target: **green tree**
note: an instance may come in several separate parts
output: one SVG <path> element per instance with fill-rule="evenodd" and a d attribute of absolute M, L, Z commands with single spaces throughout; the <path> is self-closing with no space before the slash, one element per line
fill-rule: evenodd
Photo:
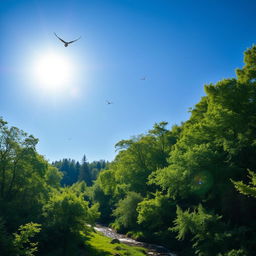
<path fill-rule="evenodd" d="M 34 256 L 36 251 L 37 251 L 38 242 L 32 242 L 31 240 L 35 235 L 41 231 L 41 225 L 36 223 L 31 223 L 33 222 L 22 225 L 21 225 L 18 230 L 19 231 L 18 233 L 14 233 L 14 236 L 13 245 L 17 254 L 15 254 L 20 256 L 24 255 L 29 256 Z"/>
<path fill-rule="evenodd" d="M 187 236 L 192 236 L 193 247 L 196 255 L 203 256 L 210 256 L 223 255 L 220 253 L 225 253 L 228 249 L 231 237 L 231 234 L 226 231 L 224 231 L 227 227 L 220 221 L 222 217 L 214 214 L 207 213 L 205 209 L 200 205 L 192 212 L 189 210 L 184 211 L 177 205 L 177 217 L 174 221 L 174 226 L 170 230 L 177 232 L 177 240 L 183 240 Z"/>
<path fill-rule="evenodd" d="M 142 200 L 143 199 L 141 195 L 135 192 L 128 192 L 128 193 L 125 198 L 119 201 L 116 208 L 113 212 L 113 216 L 116 216 L 115 221 L 112 226 L 117 230 L 137 228 L 137 218 L 138 214 L 136 210 L 136 209 L 138 205 Z"/>
<path fill-rule="evenodd" d="M 1 215 L 8 225 L 8 230 L 12 232 L 16 230 L 18 226 L 27 222 L 36 221 L 40 219 L 43 203 L 48 197 L 50 191 L 53 187 L 57 188 L 59 185 L 60 173 L 54 168 L 41 156 L 36 151 L 36 145 L 38 141 L 34 137 L 15 127 L 8 127 L 6 122 L 0 119 L 0 201 Z"/>
<path fill-rule="evenodd" d="M 246 65 L 242 70 L 244 74 L 250 76 L 249 80 L 239 79 L 225 79 L 219 82 L 215 85 L 211 84 L 205 86 L 206 95 L 191 111 L 191 116 L 189 120 L 182 125 L 182 130 L 175 145 L 172 149 L 168 160 L 169 166 L 159 170 L 155 170 L 150 176 L 150 184 L 154 184 L 158 186 L 175 200 L 184 200 L 192 206 L 199 204 L 203 199 L 222 215 L 235 221 L 240 222 L 245 212 L 237 208 L 236 204 L 241 200 L 235 192 L 229 179 L 238 180 L 243 180 L 245 176 L 244 169 L 253 169 L 256 164 L 255 156 L 256 152 L 255 144 L 256 118 L 255 120 L 256 102 L 256 84 L 252 77 L 255 60 L 255 54 L 256 48 L 252 47 L 245 54 Z M 242 199 L 244 204 L 246 204 L 248 220 L 254 218 L 248 214 L 255 206 L 249 202 Z M 238 212 L 234 217 L 233 211 Z"/>
<path fill-rule="evenodd" d="M 79 177 L 80 165 L 80 163 L 70 159 L 61 159 L 63 160 L 53 162 L 52 164 L 60 171 L 63 175 L 61 182 L 61 185 L 64 186 L 69 186 L 77 182 Z"/>
<path fill-rule="evenodd" d="M 83 194 L 79 195 L 70 188 L 64 188 L 59 191 L 54 191 L 49 199 L 45 204 L 43 210 L 43 214 L 45 218 L 47 239 L 46 244 L 50 242 L 50 245 L 54 245 L 60 241 L 62 241 L 60 245 L 55 252 L 56 255 L 76 255 L 77 247 L 84 243 L 84 238 L 85 232 L 89 230 L 87 224 L 94 224 L 92 223 L 95 219 L 95 216 L 98 216 L 97 205 L 96 205 L 91 208 L 88 207 L 88 202 L 83 199 Z M 53 248 L 48 248 L 49 250 L 53 250 Z"/>
<path fill-rule="evenodd" d="M 249 170 L 248 169 L 249 174 L 249 178 L 250 180 L 249 185 L 246 184 L 242 181 L 236 181 L 238 182 L 232 181 L 235 186 L 236 189 L 242 194 L 249 196 L 256 197 L 256 173 Z"/>
<path fill-rule="evenodd" d="M 110 170 L 114 172 L 114 176 L 117 184 L 121 184 L 129 191 L 134 191 L 145 196 L 148 190 L 156 190 L 152 186 L 150 189 L 147 183 L 149 175 L 155 170 L 168 166 L 167 158 L 172 146 L 176 141 L 177 137 L 178 137 L 176 128 L 175 134 L 166 129 L 167 122 L 160 122 L 159 124 L 155 124 L 152 130 L 150 130 L 148 134 L 135 137 L 129 140 L 123 140 L 114 145 L 119 152 L 114 162 L 109 167 Z"/>
<path fill-rule="evenodd" d="M 35 147 L 38 141 L 31 135 L 29 136 L 24 132 L 15 127 L 8 128 L 6 122 L 0 119 L 0 199 L 12 198 L 18 178 L 22 178 L 18 175 L 24 170 L 25 172 L 26 165 L 32 157 L 35 157 Z"/>
<path fill-rule="evenodd" d="M 113 221 L 112 211 L 114 207 L 115 201 L 113 195 L 109 194 L 106 194 L 103 190 L 101 185 L 99 184 L 100 182 L 99 177 L 94 184 L 91 189 L 91 202 L 92 200 L 93 204 L 98 203 L 99 205 L 99 210 L 100 214 L 99 221 L 101 223 L 109 223 Z M 103 172 L 100 173 L 100 174 L 101 175 Z"/>
<path fill-rule="evenodd" d="M 137 208 L 138 214 L 138 224 L 141 224 L 143 228 L 148 230 L 152 233 L 153 232 L 157 232 L 160 230 L 167 229 L 166 222 L 170 222 L 174 219 L 176 215 L 176 210 L 175 212 L 176 207 L 175 202 L 170 199 L 169 197 L 158 192 L 154 195 L 154 198 L 148 199 L 150 198 L 146 198 L 141 202 L 139 203 Z"/>
<path fill-rule="evenodd" d="M 80 167 L 79 176 L 79 181 L 85 181 L 88 186 L 91 186 L 92 184 L 92 179 L 90 170 L 85 154 L 82 159 L 82 163 Z"/>

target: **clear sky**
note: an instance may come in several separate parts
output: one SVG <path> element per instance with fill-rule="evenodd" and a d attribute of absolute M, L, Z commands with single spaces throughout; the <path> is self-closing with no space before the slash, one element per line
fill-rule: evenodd
<path fill-rule="evenodd" d="M 214 83 L 222 79 L 235 76 L 235 69 L 243 65 L 243 52 L 256 42 L 256 1 L 242 0 L 231 1 L 221 0 L 184 1 L 179 0 L 62 0 L 0 0 L 0 30 L 1 34 L 0 47 L 0 114 L 10 125 L 18 127 L 40 139 L 37 150 L 51 161 L 63 158 L 73 158 L 80 161 L 84 153 L 89 161 L 102 159 L 111 160 L 116 156 L 114 146 L 120 139 L 127 139 L 134 135 L 142 134 L 151 129 L 155 122 L 168 121 L 170 127 L 189 118 L 188 109 L 196 104 L 204 94 L 203 84 Z M 63 44 L 54 36 L 54 31 L 67 42 L 82 36 L 81 39 L 65 48 Z M 48 71 L 37 76 L 35 70 L 41 69 L 43 57 L 48 58 Z M 43 83 L 44 78 L 54 79 L 48 74 L 53 69 L 55 79 L 62 79 L 56 88 L 53 80 Z M 51 65 L 58 66 L 58 61 L 65 63 L 65 67 L 57 72 Z M 58 58 L 57 62 L 49 61 L 51 53 Z M 114 102 L 108 105 L 106 101 Z"/>

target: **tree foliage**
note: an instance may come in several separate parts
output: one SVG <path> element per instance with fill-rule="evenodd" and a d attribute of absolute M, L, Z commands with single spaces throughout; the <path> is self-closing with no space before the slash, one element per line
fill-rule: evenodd
<path fill-rule="evenodd" d="M 249 185 L 246 185 L 243 181 L 239 181 L 237 182 L 233 181 L 234 184 L 237 190 L 241 193 L 248 196 L 256 197 L 256 173 L 249 170 L 248 169 L 249 174 L 249 178 L 250 180 Z"/>
<path fill-rule="evenodd" d="M 37 250 L 38 242 L 32 242 L 31 240 L 35 235 L 41 231 L 41 225 L 36 223 L 28 223 L 24 225 L 21 225 L 18 230 L 19 231 L 18 233 L 14 233 L 14 237 L 13 244 L 17 254 L 21 256 L 22 255 L 30 256 L 34 256 L 36 254 L 34 254 Z"/>
<path fill-rule="evenodd" d="M 136 209 L 138 205 L 142 200 L 143 199 L 141 195 L 135 192 L 128 192 L 128 193 L 125 198 L 119 201 L 116 208 L 113 212 L 113 216 L 116 216 L 115 221 L 112 226 L 116 229 L 119 230 L 123 228 L 127 229 L 128 228 L 136 228 L 136 224 L 138 214 L 136 210 Z"/>
<path fill-rule="evenodd" d="M 99 216 L 98 208 L 98 204 L 89 205 L 87 193 L 87 186 L 82 182 L 69 188 L 60 188 L 60 182 L 64 174 L 46 161 L 43 156 L 39 155 L 36 150 L 37 139 L 21 130 L 15 127 L 8 127 L 7 123 L 0 118 L 0 252 L 1 256 L 34 255 L 39 251 L 41 256 L 52 252 L 56 255 L 76 255 L 69 251 L 71 247 L 75 252 L 81 244 L 84 244 L 88 229 L 88 224 L 93 224 Z M 38 233 L 38 243 L 33 237 Z M 65 244 L 58 242 L 65 241 Z M 39 232 L 42 226 L 42 232 Z"/>
<path fill-rule="evenodd" d="M 148 133 L 118 142 L 116 146 L 118 153 L 115 159 L 109 166 L 108 170 L 102 172 L 96 181 L 97 187 L 105 198 L 108 196 L 112 199 L 104 202 L 112 209 L 114 202 L 118 207 L 113 209 L 115 219 L 113 223 L 117 223 L 121 215 L 118 210 L 130 192 L 139 193 L 143 198 L 134 211 L 134 217 L 137 213 L 137 225 L 129 226 L 130 232 L 138 230 L 143 233 L 145 239 L 156 239 L 156 241 L 165 241 L 165 245 L 169 246 L 175 245 L 180 254 L 189 255 L 194 253 L 190 250 L 185 250 L 191 246 L 198 255 L 248 255 L 255 251 L 256 203 L 251 197 L 255 197 L 255 173 L 250 171 L 249 180 L 244 169 L 255 170 L 256 164 L 256 45 L 245 52 L 245 64 L 243 68 L 237 70 L 237 77 L 222 80 L 214 84 L 205 85 L 205 95 L 194 107 L 190 109 L 191 115 L 187 121 L 178 126 L 174 126 L 169 130 L 166 122 L 156 123 Z M 168 232 L 157 232 L 169 229 L 178 232 L 178 239 L 185 238 L 181 241 L 185 246 L 179 246 Z M 245 197 L 237 193 L 236 189 L 250 198 Z M 169 245 L 166 241 L 167 236 L 170 237 Z M 158 234 L 153 237 L 147 234 Z M 174 207 L 179 206 L 176 213 Z"/>
<path fill-rule="evenodd" d="M 61 159 L 63 160 L 53 162 L 53 165 L 58 168 L 59 171 L 63 174 L 63 178 L 61 180 L 61 185 L 64 186 L 70 186 L 75 183 L 79 181 L 85 181 L 88 186 L 91 186 L 98 176 L 99 172 L 107 167 L 108 164 L 109 163 L 103 160 L 97 161 L 90 162 L 92 163 L 87 162 L 86 156 L 84 155 L 82 159 L 81 163 L 72 159 Z"/>

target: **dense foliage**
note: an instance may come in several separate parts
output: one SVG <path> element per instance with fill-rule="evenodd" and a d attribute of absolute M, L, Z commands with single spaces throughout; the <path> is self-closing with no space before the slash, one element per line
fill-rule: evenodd
<path fill-rule="evenodd" d="M 98 215 L 98 204 L 92 205 L 85 199 L 86 184 L 82 182 L 70 187 L 61 188 L 60 184 L 63 174 L 56 168 L 51 165 L 41 156 L 36 151 L 36 145 L 38 140 L 19 129 L 15 127 L 9 128 L 6 122 L 0 119 L 0 256 L 6 256 L 26 255 L 33 256 L 39 251 L 41 255 L 79 255 L 79 249 L 85 248 L 85 244 L 86 236 L 89 228 L 87 224 L 93 224 Z"/>
<path fill-rule="evenodd" d="M 198 255 L 203 256 L 220 255 L 254 255 L 256 248 L 256 202 L 255 198 L 256 142 L 256 45 L 245 52 L 245 66 L 237 71 L 237 78 L 225 79 L 215 84 L 205 85 L 206 94 L 192 110 L 190 119 L 178 126 L 174 126 L 169 130 L 166 122 L 158 123 L 146 134 L 127 140 L 122 140 L 116 144 L 118 154 L 107 170 L 100 172 L 98 178 L 93 186 L 92 201 L 99 202 L 103 220 L 112 222 L 112 226 L 121 231 L 140 239 L 164 244 L 181 255 Z"/>
<path fill-rule="evenodd" d="M 81 163 L 72 159 L 65 159 L 58 161 L 53 162 L 52 165 L 58 168 L 58 170 L 62 172 L 63 173 L 63 177 L 61 181 L 61 185 L 64 186 L 69 186 L 79 181 L 85 181 L 87 185 L 88 186 L 92 186 L 93 182 L 97 177 L 100 171 L 106 168 L 108 164 L 109 163 L 103 160 L 98 161 L 94 161 L 90 163 L 86 161 L 86 156 L 84 155 L 82 159 Z"/>

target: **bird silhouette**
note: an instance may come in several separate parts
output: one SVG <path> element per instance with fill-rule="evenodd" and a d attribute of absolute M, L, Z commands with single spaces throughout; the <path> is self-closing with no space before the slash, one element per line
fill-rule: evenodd
<path fill-rule="evenodd" d="M 59 37 L 56 33 L 54 33 L 57 38 L 62 42 L 63 42 L 65 47 L 66 47 L 70 44 L 80 39 L 82 37 L 80 37 L 77 39 L 67 42 Z"/>
<path fill-rule="evenodd" d="M 106 100 L 106 104 L 111 105 L 109 104 L 113 104 L 113 102 L 107 101 Z"/>

